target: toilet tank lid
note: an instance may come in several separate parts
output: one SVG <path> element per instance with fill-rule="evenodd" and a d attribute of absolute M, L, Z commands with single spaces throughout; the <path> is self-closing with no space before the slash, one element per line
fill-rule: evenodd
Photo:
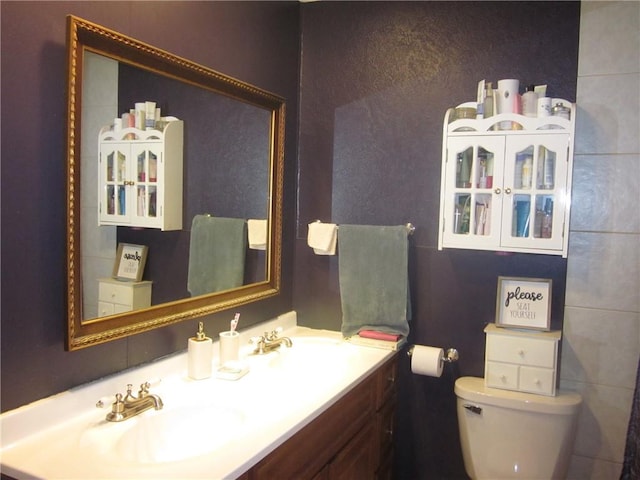
<path fill-rule="evenodd" d="M 532 412 L 565 415 L 570 415 L 576 413 L 582 401 L 581 396 L 575 392 L 561 391 L 555 396 L 548 396 L 512 391 L 485 387 L 484 378 L 474 377 L 461 377 L 456 380 L 454 389 L 457 397 L 471 402 Z"/>

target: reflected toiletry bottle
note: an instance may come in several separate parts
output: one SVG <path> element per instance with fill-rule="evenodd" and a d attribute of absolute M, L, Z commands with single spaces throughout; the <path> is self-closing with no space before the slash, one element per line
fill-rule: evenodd
<path fill-rule="evenodd" d="M 555 162 L 553 157 L 547 152 L 544 158 L 543 179 L 543 189 L 554 189 L 554 166 Z"/>
<path fill-rule="evenodd" d="M 134 113 L 135 117 L 135 127 L 140 130 L 145 130 L 145 114 L 146 104 L 143 102 L 135 102 L 135 109 Z"/>
<path fill-rule="evenodd" d="M 522 96 L 522 114 L 528 117 L 537 117 L 537 102 L 538 96 L 535 91 L 535 85 L 530 85 L 526 87 L 526 91 Z"/>
<path fill-rule="evenodd" d="M 485 95 L 483 109 L 484 114 L 484 118 L 488 118 L 494 115 L 494 98 L 493 94 L 492 83 L 488 82 L 485 87 Z"/>
<path fill-rule="evenodd" d="M 210 377 L 212 372 L 212 362 L 213 352 L 212 339 L 206 336 L 203 329 L 203 322 L 199 322 L 198 326 L 198 330 L 195 337 L 189 338 L 188 343 L 188 376 L 194 380 L 204 379 Z"/>
<path fill-rule="evenodd" d="M 553 207 L 553 201 L 551 198 L 547 198 L 545 202 L 544 212 L 542 217 L 541 234 L 541 238 L 551 238 L 552 236 Z"/>
<path fill-rule="evenodd" d="M 531 188 L 532 182 L 532 162 L 533 160 L 531 156 L 527 156 L 524 161 L 522 168 L 522 173 L 521 188 L 526 189 Z"/>
<path fill-rule="evenodd" d="M 529 216 L 530 208 L 530 201 L 526 200 L 521 200 L 516 202 L 515 206 L 516 218 L 516 237 L 529 237 L 529 224 L 530 220 Z"/>

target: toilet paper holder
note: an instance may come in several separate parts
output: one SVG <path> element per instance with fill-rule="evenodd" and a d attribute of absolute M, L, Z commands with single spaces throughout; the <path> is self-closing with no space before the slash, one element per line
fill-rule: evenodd
<path fill-rule="evenodd" d="M 443 364 L 444 363 L 452 363 L 458 361 L 459 357 L 459 354 L 456 348 L 450 348 L 446 350 L 445 355 L 442 359 Z M 407 356 L 411 357 L 413 353 L 413 350 L 415 346 L 412 345 L 407 351 Z"/>

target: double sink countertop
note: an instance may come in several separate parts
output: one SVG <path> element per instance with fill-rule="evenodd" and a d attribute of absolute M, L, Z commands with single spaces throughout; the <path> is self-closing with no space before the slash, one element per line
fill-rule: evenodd
<path fill-rule="evenodd" d="M 295 311 L 241 332 L 241 361 L 250 371 L 236 381 L 216 378 L 215 374 L 210 378 L 196 381 L 187 377 L 187 351 L 75 388 L 5 413 L 0 418 L 1 445 L 0 460 L 2 473 L 21 479 L 176 478 L 237 478 L 318 416 L 393 355 L 391 350 L 354 345 L 344 340 L 339 332 L 297 327 Z M 160 396 L 165 406 L 160 410 L 149 410 L 117 424 L 105 420 L 117 393 L 125 393 L 127 384 L 133 384 L 134 392 L 146 381 L 151 383 L 150 393 Z M 293 345 L 262 355 L 253 355 L 249 339 L 278 327 L 284 328 L 281 335 L 291 338 Z M 214 342 L 214 364 L 217 360 L 218 344 Z M 95 408 L 100 399 L 105 408 Z"/>

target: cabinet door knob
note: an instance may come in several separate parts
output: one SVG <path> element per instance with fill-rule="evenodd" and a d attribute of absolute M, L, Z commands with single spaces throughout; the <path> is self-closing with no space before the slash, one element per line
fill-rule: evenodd
<path fill-rule="evenodd" d="M 506 188 L 505 191 L 506 194 L 511 194 L 511 190 L 510 188 Z"/>
<path fill-rule="evenodd" d="M 501 194 L 501 190 L 500 188 L 496 188 L 494 191 L 494 193 L 498 195 Z"/>

